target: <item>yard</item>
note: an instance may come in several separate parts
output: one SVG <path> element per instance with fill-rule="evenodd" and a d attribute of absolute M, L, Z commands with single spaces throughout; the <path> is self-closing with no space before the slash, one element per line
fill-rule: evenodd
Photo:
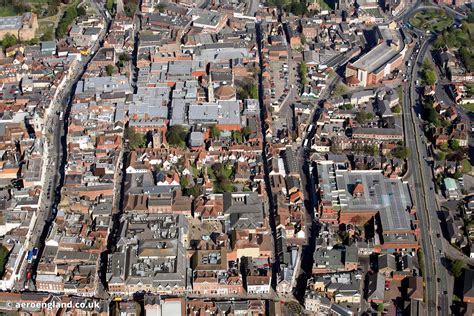
<path fill-rule="evenodd" d="M 468 104 L 464 104 L 461 106 L 467 110 L 467 111 L 474 112 L 474 103 L 466 103 Z"/>
<path fill-rule="evenodd" d="M 441 32 L 453 23 L 453 19 L 443 10 L 437 9 L 428 9 L 417 13 L 415 16 L 410 19 L 410 23 L 415 27 L 420 28 L 425 30 Z"/>

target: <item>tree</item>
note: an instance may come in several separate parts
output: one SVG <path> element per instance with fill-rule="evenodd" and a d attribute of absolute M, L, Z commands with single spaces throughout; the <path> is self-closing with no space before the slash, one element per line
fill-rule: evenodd
<path fill-rule="evenodd" d="M 377 303 L 377 311 L 379 312 L 383 312 L 384 310 L 384 305 L 383 303 L 379 303 L 378 305 Z"/>
<path fill-rule="evenodd" d="M 244 140 L 247 140 L 252 132 L 252 130 L 247 126 L 241 129 L 242 136 Z"/>
<path fill-rule="evenodd" d="M 237 90 L 237 98 L 242 100 L 245 99 L 257 99 L 258 97 L 258 92 L 257 87 L 253 80 L 247 79 L 242 84 Z"/>
<path fill-rule="evenodd" d="M 451 272 L 455 278 L 460 278 L 466 266 L 464 262 L 458 259 L 456 259 L 452 264 L 451 268 Z"/>
<path fill-rule="evenodd" d="M 231 182 L 233 175 L 233 168 L 229 168 L 227 165 L 220 163 L 214 163 L 211 168 L 214 180 L 214 192 L 216 193 L 233 192 L 235 189 Z"/>
<path fill-rule="evenodd" d="M 131 61 L 130 60 L 131 58 L 129 54 L 127 53 L 123 53 L 119 55 L 119 60 L 125 62 Z"/>
<path fill-rule="evenodd" d="M 187 132 L 182 125 L 174 125 L 169 128 L 166 133 L 166 137 L 167 141 L 170 145 L 181 147 L 185 147 L 185 143 L 187 135 Z"/>
<path fill-rule="evenodd" d="M 392 112 L 396 114 L 400 114 L 402 109 L 401 110 L 401 106 L 400 105 L 396 105 L 392 110 Z"/>
<path fill-rule="evenodd" d="M 7 33 L 4 37 L 1 43 L 2 43 L 3 48 L 6 49 L 13 46 L 17 44 L 17 38 L 13 35 L 9 33 Z"/>
<path fill-rule="evenodd" d="M 127 2 L 124 7 L 124 11 L 125 15 L 132 18 L 135 13 L 137 7 L 136 3 L 131 2 Z"/>
<path fill-rule="evenodd" d="M 106 0 L 106 9 L 111 13 L 112 13 L 113 5 L 113 0 Z"/>
<path fill-rule="evenodd" d="M 437 79 L 436 73 L 433 68 L 431 64 L 428 59 L 425 59 L 423 63 L 422 70 L 422 79 L 426 85 L 434 85 Z"/>
<path fill-rule="evenodd" d="M 241 132 L 239 131 L 233 131 L 232 134 L 232 138 L 235 143 L 240 144 L 243 142 L 243 136 Z"/>
<path fill-rule="evenodd" d="M 437 159 L 438 161 L 442 161 L 446 160 L 446 153 L 442 151 L 441 151 L 440 152 L 439 151 L 437 155 Z"/>
<path fill-rule="evenodd" d="M 220 133 L 221 133 L 218 127 L 215 124 L 210 127 L 210 137 L 214 139 L 218 139 L 220 137 Z"/>
<path fill-rule="evenodd" d="M 57 38 L 61 38 L 66 35 L 67 32 L 71 24 L 77 16 L 77 12 L 76 7 L 72 6 L 67 9 L 66 10 L 60 20 L 56 29 L 56 36 Z"/>
<path fill-rule="evenodd" d="M 397 158 L 400 159 L 404 160 L 407 159 L 410 154 L 410 152 L 408 148 L 404 146 L 398 146 L 392 151 L 392 155 Z"/>
<path fill-rule="evenodd" d="M 306 36 L 303 34 L 300 35 L 300 40 L 302 45 L 305 45 L 307 42 Z"/>
<path fill-rule="evenodd" d="M 41 41 L 50 41 L 54 39 L 54 35 L 53 30 L 52 28 L 48 28 L 43 34 L 40 38 Z"/>
<path fill-rule="evenodd" d="M 126 127 L 124 135 L 126 140 L 127 138 L 128 142 L 128 144 L 131 151 L 138 149 L 136 148 L 141 148 L 145 147 L 146 143 L 146 140 L 145 135 L 135 132 L 132 128 Z"/>
<path fill-rule="evenodd" d="M 161 13 L 163 13 L 165 10 L 167 6 L 168 5 L 166 1 L 160 1 L 160 3 L 158 3 L 155 7 L 155 9 L 159 11 Z"/>
<path fill-rule="evenodd" d="M 105 69 L 106 71 L 107 76 L 112 76 L 114 72 L 115 68 L 115 67 L 111 65 L 107 65 Z"/>
<path fill-rule="evenodd" d="M 460 146 L 460 145 L 459 141 L 455 139 L 451 139 L 449 142 L 449 146 L 451 150 L 455 151 L 459 150 Z"/>
<path fill-rule="evenodd" d="M 301 83 L 302 86 L 304 87 L 307 83 L 307 74 L 308 72 L 306 63 L 304 61 L 300 63 L 299 68 L 299 75 Z"/>
<path fill-rule="evenodd" d="M 82 6 L 80 7 L 78 7 L 77 10 L 77 15 L 80 16 L 86 16 L 87 13 L 85 8 Z"/>
<path fill-rule="evenodd" d="M 363 124 L 364 122 L 368 120 L 372 120 L 375 116 L 374 114 L 370 112 L 360 111 L 361 112 L 357 112 L 356 116 L 356 120 L 359 124 Z"/>

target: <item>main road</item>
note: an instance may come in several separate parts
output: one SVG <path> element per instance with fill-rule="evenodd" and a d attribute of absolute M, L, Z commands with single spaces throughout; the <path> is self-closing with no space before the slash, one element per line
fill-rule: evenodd
<path fill-rule="evenodd" d="M 442 242 L 440 225 L 437 213 L 439 209 L 435 195 L 432 171 L 430 165 L 426 160 L 428 156 L 427 143 L 423 135 L 421 121 L 417 116 L 421 111 L 421 105 L 418 101 L 418 96 L 415 83 L 418 78 L 420 67 L 433 37 L 422 42 L 418 53 L 415 58 L 413 67 L 410 74 L 410 80 L 404 83 L 403 118 L 405 139 L 406 145 L 411 151 L 408 162 L 412 175 L 410 186 L 413 194 L 419 220 L 422 247 L 424 256 L 425 295 L 428 314 L 435 314 L 439 311 L 440 315 L 448 315 L 449 311 L 448 284 L 448 276 L 444 254 L 444 246 Z"/>

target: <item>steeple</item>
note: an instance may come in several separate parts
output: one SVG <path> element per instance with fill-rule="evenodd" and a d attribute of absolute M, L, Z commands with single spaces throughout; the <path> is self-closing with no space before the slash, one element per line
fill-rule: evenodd
<path fill-rule="evenodd" d="M 209 72 L 208 87 L 208 102 L 213 103 L 215 102 L 214 90 L 212 81 L 212 77 L 211 72 Z"/>

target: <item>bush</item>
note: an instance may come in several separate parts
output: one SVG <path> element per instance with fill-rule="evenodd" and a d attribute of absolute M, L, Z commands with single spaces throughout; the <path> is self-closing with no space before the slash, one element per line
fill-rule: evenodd
<path fill-rule="evenodd" d="M 1 40 L 1 45 L 2 45 L 4 49 L 6 49 L 13 46 L 17 44 L 18 40 L 17 39 L 14 35 L 7 33 L 4 37 L 2 41 Z"/>

